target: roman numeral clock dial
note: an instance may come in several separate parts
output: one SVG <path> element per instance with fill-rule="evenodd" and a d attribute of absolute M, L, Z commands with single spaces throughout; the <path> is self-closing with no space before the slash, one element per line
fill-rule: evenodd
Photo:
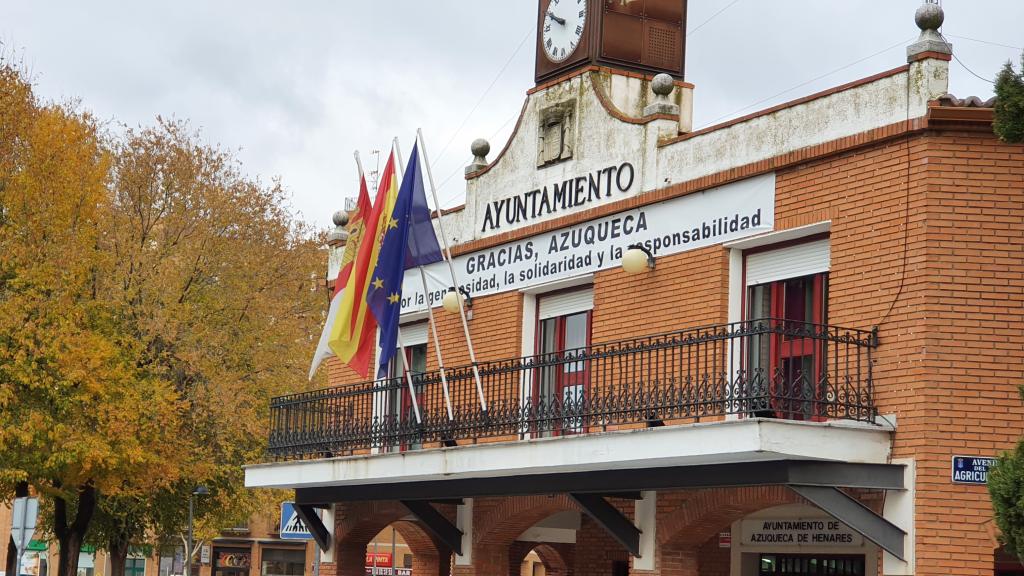
<path fill-rule="evenodd" d="M 551 61 L 556 63 L 563 62 L 573 54 L 582 39 L 586 24 L 587 6 L 587 0 L 550 0 L 544 18 L 542 40 L 542 44 L 545 55 Z"/>

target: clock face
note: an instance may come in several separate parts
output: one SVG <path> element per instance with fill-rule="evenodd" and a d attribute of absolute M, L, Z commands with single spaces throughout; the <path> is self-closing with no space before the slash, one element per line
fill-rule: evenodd
<path fill-rule="evenodd" d="M 572 55 L 582 39 L 586 23 L 587 7 L 587 0 L 550 0 L 547 11 L 544 15 L 542 42 L 545 55 L 553 62 L 562 62 Z"/>

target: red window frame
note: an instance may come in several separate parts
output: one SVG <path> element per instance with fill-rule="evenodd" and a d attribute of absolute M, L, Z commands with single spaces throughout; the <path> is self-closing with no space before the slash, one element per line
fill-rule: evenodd
<path fill-rule="evenodd" d="M 385 414 L 389 417 L 395 417 L 398 423 L 415 419 L 411 395 L 409 394 L 407 377 L 406 375 L 412 364 L 411 354 L 414 347 L 424 347 L 424 365 L 428 360 L 427 353 L 428 343 L 419 343 L 417 344 L 406 344 L 404 353 L 401 374 L 397 374 L 395 361 L 403 351 L 399 348 L 389 364 L 389 378 L 401 378 L 398 390 L 398 412 L 395 411 L 390 397 L 386 397 Z M 404 442 L 398 443 L 389 442 L 387 446 L 391 450 L 405 451 L 416 448 Z M 422 413 L 422 401 L 421 386 L 416 386 L 420 402 L 420 408 Z M 415 325 L 411 324 L 404 327 Z"/>
<path fill-rule="evenodd" d="M 535 354 L 538 358 L 545 354 L 560 354 L 565 352 L 566 318 L 585 314 L 586 334 L 584 349 L 589 349 L 592 342 L 593 310 L 583 310 L 563 315 L 541 319 L 539 315 L 543 298 L 580 290 L 574 288 L 547 293 L 537 297 L 535 328 Z M 581 370 L 566 373 L 567 363 L 560 364 L 554 371 L 555 378 L 554 391 L 557 397 L 564 398 L 566 388 L 582 386 L 580 399 L 584 400 L 590 396 L 590 362 L 583 359 Z M 541 400 L 541 387 L 544 371 L 551 368 L 536 368 L 530 390 L 532 409 L 537 410 Z M 555 320 L 555 336 L 554 341 L 555 351 L 543 351 L 543 321 Z M 581 426 L 568 429 L 559 421 L 552 426 L 550 433 L 554 436 L 586 433 L 586 423 L 581 421 Z M 531 432 L 538 432 L 536 425 Z"/>
<path fill-rule="evenodd" d="M 758 286 L 765 286 L 769 291 L 769 311 L 764 320 L 771 320 L 772 330 L 768 337 L 768 392 L 770 412 L 774 417 L 782 419 L 824 421 L 826 417 L 823 401 L 821 376 L 826 368 L 827 352 L 824 340 L 811 338 L 793 338 L 780 333 L 778 329 L 795 328 L 790 322 L 819 326 L 827 324 L 828 306 L 828 271 L 805 276 L 783 279 L 756 285 L 747 285 L 746 277 L 747 257 L 752 254 L 771 251 L 829 238 L 828 232 L 794 240 L 744 251 L 743 263 L 741 307 L 743 320 L 759 320 L 750 316 L 749 290 Z M 813 280 L 810 318 L 795 319 L 786 318 L 786 283 L 809 278 Z M 809 378 L 813 388 L 813 398 L 802 400 L 792 397 L 792 388 L 800 377 Z M 795 359 L 810 357 L 812 374 L 808 377 L 802 367 L 795 370 L 793 366 Z M 749 355 L 755 352 L 745 342 L 741 349 L 742 363 L 746 368 L 751 366 Z M 798 408 L 802 403 L 810 403 L 810 409 Z M 789 397 L 779 397 L 789 391 Z"/>

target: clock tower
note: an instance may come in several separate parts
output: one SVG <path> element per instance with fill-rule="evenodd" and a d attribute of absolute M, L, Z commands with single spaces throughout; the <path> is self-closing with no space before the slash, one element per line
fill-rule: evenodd
<path fill-rule="evenodd" d="M 686 0 L 539 0 L 535 81 L 540 83 L 586 65 L 598 65 L 650 74 L 667 73 L 679 80 L 683 80 L 685 52 Z"/>

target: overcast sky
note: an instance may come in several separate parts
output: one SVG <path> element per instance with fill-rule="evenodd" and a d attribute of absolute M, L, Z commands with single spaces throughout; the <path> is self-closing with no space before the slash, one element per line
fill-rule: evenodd
<path fill-rule="evenodd" d="M 305 219 L 324 228 L 347 196 L 355 196 L 357 177 L 352 151 L 359 150 L 369 171 L 377 165 L 373 150 L 381 150 L 381 169 L 392 137 L 399 136 L 407 156 L 417 128 L 423 128 L 443 206 L 460 205 L 464 195 L 463 167 L 470 160 L 469 143 L 478 136 L 490 139 L 494 156 L 508 138 L 533 77 L 537 0 L 367 0 L 361 1 L 179 0 L 164 2 L 93 0 L 0 0 L 0 40 L 28 64 L 39 94 L 51 99 L 75 98 L 101 118 L 134 126 L 152 124 L 157 115 L 187 119 L 208 140 L 236 151 L 246 173 L 267 180 L 278 175 L 291 194 L 293 207 Z M 695 126 L 702 127 L 904 64 L 906 45 L 918 36 L 912 17 L 921 0 L 689 0 L 686 80 L 695 84 Z M 1019 63 L 1024 7 L 1022 0 L 945 0 L 946 33 L 963 65 L 991 80 L 1007 58 Z M 951 91 L 957 95 L 991 96 L 992 86 L 953 61 Z"/>

